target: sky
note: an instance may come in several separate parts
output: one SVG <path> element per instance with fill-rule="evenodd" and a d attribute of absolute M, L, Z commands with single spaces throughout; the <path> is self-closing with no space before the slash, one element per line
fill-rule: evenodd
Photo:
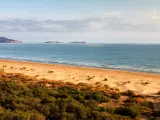
<path fill-rule="evenodd" d="M 30 42 L 36 42 L 55 41 L 65 42 L 78 41 L 85 41 L 91 43 L 160 43 L 160 0 L 0 0 L 0 36 L 6 37 L 18 40 L 29 43 Z"/>

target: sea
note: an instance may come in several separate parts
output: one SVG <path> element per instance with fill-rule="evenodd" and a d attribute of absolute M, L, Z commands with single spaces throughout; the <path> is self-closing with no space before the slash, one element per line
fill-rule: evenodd
<path fill-rule="evenodd" d="M 134 71 L 142 71 L 147 72 L 160 73 L 160 45 L 158 44 L 105 44 L 0 44 L 0 59 L 7 59 L 25 61 L 38 62 L 52 64 L 60 64 L 71 65 L 89 67 L 94 67 L 108 69 L 116 69 Z"/>

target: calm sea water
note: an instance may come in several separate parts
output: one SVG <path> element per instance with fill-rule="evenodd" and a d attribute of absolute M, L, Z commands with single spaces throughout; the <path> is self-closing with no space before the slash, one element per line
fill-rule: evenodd
<path fill-rule="evenodd" d="M 49 63 L 57 63 L 61 64 L 78 65 L 92 67 L 96 67 L 109 68 L 118 69 L 135 70 L 140 71 L 155 72 L 159 72 L 160 74 L 160 45 L 133 45 L 113 44 L 0 44 L 0 58 L 3 59 L 12 59 L 30 61 Z"/>

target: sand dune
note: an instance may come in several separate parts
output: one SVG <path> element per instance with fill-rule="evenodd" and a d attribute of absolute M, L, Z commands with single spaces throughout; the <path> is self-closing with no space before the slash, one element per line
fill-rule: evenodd
<path fill-rule="evenodd" d="M 144 94 L 153 94 L 157 93 L 160 89 L 160 74 L 149 73 L 137 72 L 132 72 L 120 70 L 116 70 L 93 68 L 82 67 L 52 64 L 53 65 L 47 64 L 35 63 L 29 62 L 25 62 L 10 60 L 0 60 L 0 68 L 5 70 L 5 72 L 10 73 L 20 73 L 40 79 L 44 78 L 50 80 L 60 80 L 66 82 L 71 82 L 76 84 L 81 83 L 87 83 L 93 85 L 98 85 L 96 84 L 104 85 L 108 85 L 111 87 L 120 89 L 121 91 L 128 90 L 132 90 L 137 93 Z"/>

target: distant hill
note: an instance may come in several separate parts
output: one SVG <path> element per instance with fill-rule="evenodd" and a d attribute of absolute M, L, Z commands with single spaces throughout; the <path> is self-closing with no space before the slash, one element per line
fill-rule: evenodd
<path fill-rule="evenodd" d="M 5 37 L 0 37 L 0 43 L 23 43 L 21 41 L 17 40 L 9 39 Z"/>
<path fill-rule="evenodd" d="M 44 43 L 54 43 L 52 44 L 57 43 L 61 43 L 58 41 L 48 41 Z"/>

